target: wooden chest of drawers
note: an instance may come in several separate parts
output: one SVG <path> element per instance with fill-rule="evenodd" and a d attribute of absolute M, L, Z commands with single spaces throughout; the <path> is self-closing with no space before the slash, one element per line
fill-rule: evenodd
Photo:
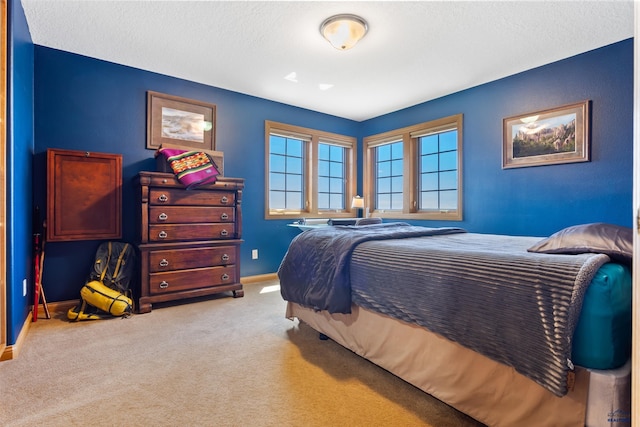
<path fill-rule="evenodd" d="M 241 202 L 244 179 L 221 177 L 215 183 L 188 190 L 171 173 L 151 172 L 140 172 L 137 181 L 139 222 L 138 245 L 141 257 L 141 274 L 138 311 L 142 313 L 151 311 L 152 303 L 171 301 L 223 292 L 232 291 L 234 297 L 242 297 L 244 293 L 240 279 L 240 258 L 239 249 L 241 242 Z"/>

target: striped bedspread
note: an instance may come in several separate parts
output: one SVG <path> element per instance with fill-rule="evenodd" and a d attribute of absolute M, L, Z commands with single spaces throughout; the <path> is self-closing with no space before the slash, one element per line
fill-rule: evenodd
<path fill-rule="evenodd" d="M 585 291 L 599 267 L 610 260 L 608 256 L 596 254 L 570 255 L 531 254 L 525 250 L 541 238 L 466 233 L 449 235 L 363 243 L 354 250 L 351 262 L 351 286 L 353 302 L 365 308 L 422 326 L 451 340 L 515 369 L 557 395 L 562 396 L 568 392 L 567 376 L 573 367 L 571 360 L 571 341 L 579 316 Z"/>
<path fill-rule="evenodd" d="M 365 308 L 422 326 L 449 339 L 513 368 L 560 397 L 568 391 L 567 376 L 573 367 L 570 360 L 572 335 L 579 317 L 585 290 L 599 267 L 610 260 L 606 255 L 593 254 L 573 255 L 555 255 L 530 253 L 525 250 L 541 238 L 476 234 L 457 229 L 434 229 L 397 224 L 391 227 L 397 232 L 405 231 L 394 238 L 389 230 L 373 239 L 365 239 L 366 229 L 385 228 L 380 226 L 352 227 L 336 227 L 337 244 L 333 246 L 329 228 L 316 236 L 304 235 L 315 231 L 304 232 L 295 238 L 279 269 L 283 298 L 319 310 L 328 309 L 321 299 L 336 292 L 343 298 L 347 295 L 352 302 Z M 421 228 L 425 229 L 423 235 L 417 234 Z"/>
<path fill-rule="evenodd" d="M 279 267 L 278 274 L 281 285 L 281 294 L 285 300 L 295 302 L 315 310 L 326 310 L 332 313 L 351 313 L 351 290 L 349 280 L 349 262 L 353 251 L 358 244 L 366 241 L 386 239 L 394 239 L 441 234 L 466 232 L 459 228 L 432 228 L 411 226 L 405 223 L 388 223 L 363 226 L 334 226 L 306 231 L 293 239 Z"/>

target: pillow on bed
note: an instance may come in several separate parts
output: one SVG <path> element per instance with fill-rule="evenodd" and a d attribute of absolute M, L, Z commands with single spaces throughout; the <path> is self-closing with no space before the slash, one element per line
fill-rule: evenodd
<path fill-rule="evenodd" d="M 360 218 L 357 220 L 355 225 L 358 226 L 369 225 L 376 224 L 380 224 L 382 223 L 382 219 L 378 217 L 371 217 L 369 218 Z"/>
<path fill-rule="evenodd" d="M 601 253 L 609 256 L 612 260 L 629 264 L 631 263 L 633 252 L 633 232 L 632 228 L 603 223 L 592 223 L 569 227 L 559 231 L 528 249 L 529 252 L 561 254 Z"/>

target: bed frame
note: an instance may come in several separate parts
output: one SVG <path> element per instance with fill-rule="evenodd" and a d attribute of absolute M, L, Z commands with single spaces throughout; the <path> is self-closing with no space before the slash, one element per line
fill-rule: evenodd
<path fill-rule="evenodd" d="M 630 425 L 631 411 L 630 393 L 631 379 L 629 362 L 620 369 L 601 371 L 576 367 L 575 384 L 566 396 L 559 397 L 513 369 L 420 327 L 353 305 L 351 314 L 331 314 L 326 311 L 316 311 L 287 301 L 286 318 L 296 318 L 350 350 L 367 359 L 433 396 L 489 426 L 586 426 L 590 427 Z"/>

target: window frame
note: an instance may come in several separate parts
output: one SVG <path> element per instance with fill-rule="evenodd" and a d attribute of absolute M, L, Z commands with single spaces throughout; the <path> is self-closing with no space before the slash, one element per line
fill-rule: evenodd
<path fill-rule="evenodd" d="M 441 220 L 462 221 L 463 217 L 463 114 L 458 114 L 402 128 L 366 137 L 363 140 L 363 183 L 365 203 L 365 210 L 375 217 L 401 219 Z M 420 184 L 419 150 L 418 143 L 420 137 L 453 129 L 457 130 L 457 210 L 419 210 Z M 380 210 L 374 209 L 375 191 L 375 161 L 375 150 L 378 146 L 403 141 L 403 203 L 402 210 Z"/>
<path fill-rule="evenodd" d="M 356 192 L 357 139 L 353 137 L 271 121 L 265 121 L 265 206 L 264 215 L 265 219 L 298 219 L 302 217 L 309 218 L 340 218 L 355 217 L 357 209 L 351 207 L 351 201 Z M 270 200 L 270 138 L 272 134 L 290 138 L 301 139 L 303 143 L 303 156 L 304 160 L 303 171 L 304 203 L 306 207 L 300 210 L 293 210 L 271 209 L 269 204 Z M 344 174 L 345 186 L 345 209 L 325 210 L 318 209 L 318 181 L 319 163 L 318 148 L 320 143 L 335 145 L 345 148 L 344 164 L 345 168 Z"/>

